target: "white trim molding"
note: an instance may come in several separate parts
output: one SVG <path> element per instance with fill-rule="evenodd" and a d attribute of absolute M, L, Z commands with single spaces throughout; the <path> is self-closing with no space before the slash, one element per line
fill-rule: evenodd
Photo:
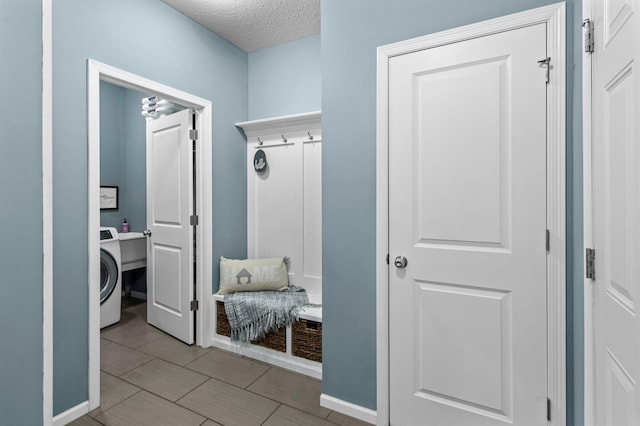
<path fill-rule="evenodd" d="M 98 253 L 100 241 L 97 231 L 100 225 L 99 205 L 100 155 L 100 82 L 104 81 L 122 87 L 158 96 L 196 110 L 202 142 L 197 154 L 196 201 L 200 225 L 196 228 L 198 241 L 197 258 L 205 260 L 198 263 L 196 271 L 197 280 L 196 297 L 201 303 L 196 315 L 196 344 L 203 347 L 210 346 L 210 326 L 209 309 L 212 277 L 212 262 L 205 259 L 212 259 L 212 141 L 212 105 L 210 101 L 96 61 L 89 58 L 87 62 L 88 95 L 88 253 Z M 100 312 L 98 287 L 94 285 L 89 286 L 89 410 L 98 408 L 100 396 Z M 89 256 L 89 283 L 98 282 L 100 277 L 99 260 L 97 256 Z"/>
<path fill-rule="evenodd" d="M 89 412 L 89 402 L 85 401 L 65 411 L 54 417 L 51 424 L 54 426 L 63 426 L 81 417 Z"/>
<path fill-rule="evenodd" d="M 280 139 L 282 131 L 295 132 L 303 132 L 305 136 L 307 131 L 315 133 L 309 135 L 314 137 L 314 140 L 321 139 L 321 111 L 312 112 L 250 121 L 235 123 L 235 126 L 242 128 L 247 138 L 247 142 L 251 142 L 251 139 L 260 137 L 263 142 L 269 137 L 276 136 L 276 140 Z"/>
<path fill-rule="evenodd" d="M 53 110 L 52 79 L 52 0 L 42 0 L 42 171 L 43 199 L 42 240 L 43 284 L 42 288 L 43 360 L 43 425 L 52 425 L 53 413 L 53 185 L 53 158 L 52 147 L 53 131 L 52 118 Z"/>
<path fill-rule="evenodd" d="M 360 420 L 367 423 L 376 425 L 377 420 L 377 412 L 374 410 L 341 400 L 337 398 L 325 394 L 321 394 L 320 399 L 320 404 L 321 406 Z"/>
<path fill-rule="evenodd" d="M 384 47 L 379 47 L 377 53 L 377 94 L 376 143 L 376 365 L 377 425 L 390 425 L 389 354 L 389 268 L 386 260 L 389 253 L 389 164 L 388 151 L 389 147 L 388 132 L 389 128 L 388 115 L 388 63 L 391 55 L 386 52 Z"/>
<path fill-rule="evenodd" d="M 566 64 L 565 3 L 561 2 L 527 11 L 384 46 L 377 48 L 377 73 L 376 216 L 377 371 L 377 425 L 388 425 L 390 420 L 389 359 L 389 314 L 388 267 L 386 260 L 389 245 L 388 184 L 389 175 L 388 150 L 388 91 L 389 61 L 392 57 L 478 37 L 543 23 L 547 29 L 547 51 L 552 60 L 547 96 L 547 222 L 550 234 L 550 249 L 547 260 L 548 316 L 548 396 L 551 401 L 551 425 L 566 425 L 566 248 L 566 176 L 565 130 L 566 124 L 566 101 L 565 96 Z"/>
<path fill-rule="evenodd" d="M 592 54 L 582 53 L 582 79 L 583 149 L 583 248 L 594 248 L 593 231 L 592 142 Z M 583 273 L 575 271 L 583 275 L 584 307 L 584 426 L 595 426 L 595 409 L 596 403 L 595 394 L 594 317 L 594 311 L 593 307 L 594 299 L 595 282 L 587 278 Z M 589 19 L 593 21 L 592 0 L 582 0 L 582 20 Z"/>
<path fill-rule="evenodd" d="M 281 352 L 246 342 L 234 342 L 228 337 L 215 334 L 211 337 L 211 346 L 220 349 L 282 368 L 290 371 L 308 376 L 322 381 L 322 365 L 321 363 L 293 356 L 289 353 Z M 291 338 L 290 327 L 287 331 L 287 348 L 291 348 L 290 342 Z"/>

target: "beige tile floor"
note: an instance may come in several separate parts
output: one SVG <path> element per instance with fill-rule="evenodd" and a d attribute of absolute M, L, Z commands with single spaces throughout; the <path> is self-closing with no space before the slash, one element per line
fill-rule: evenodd
<path fill-rule="evenodd" d="M 222 425 L 317 426 L 328 425 L 357 426 L 365 423 L 319 406 L 321 382 L 317 380 L 244 357 L 214 348 L 205 349 L 187 345 L 146 324 L 146 305 L 127 298 L 123 300 L 122 320 L 118 323 L 101 331 L 101 407 L 70 424 L 75 426 L 106 425 L 140 426 L 199 425 L 207 426 Z"/>

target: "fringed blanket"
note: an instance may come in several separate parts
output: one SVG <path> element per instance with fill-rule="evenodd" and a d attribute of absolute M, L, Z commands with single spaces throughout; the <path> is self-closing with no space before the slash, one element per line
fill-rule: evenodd
<path fill-rule="evenodd" d="M 231 340 L 250 341 L 259 340 L 271 331 L 275 331 L 282 327 L 287 326 L 298 320 L 299 311 L 305 306 L 309 304 L 307 293 L 303 288 L 291 285 L 286 290 L 282 291 L 238 292 L 225 295 L 224 304 L 231 330 Z"/>

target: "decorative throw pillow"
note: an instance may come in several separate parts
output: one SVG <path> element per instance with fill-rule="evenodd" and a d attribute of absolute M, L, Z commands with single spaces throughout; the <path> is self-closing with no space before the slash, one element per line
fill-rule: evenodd
<path fill-rule="evenodd" d="M 288 285 L 288 276 L 285 258 L 253 259 L 240 260 L 221 258 L 220 259 L 220 286 L 218 294 L 227 294 L 235 292 L 247 291 L 284 290 Z"/>

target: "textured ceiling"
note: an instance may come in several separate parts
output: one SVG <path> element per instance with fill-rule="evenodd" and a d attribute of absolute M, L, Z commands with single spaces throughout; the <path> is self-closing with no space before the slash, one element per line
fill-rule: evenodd
<path fill-rule="evenodd" d="M 162 0 L 166 3 L 237 46 L 247 52 L 252 52 L 297 39 L 320 33 L 320 0 Z"/>

